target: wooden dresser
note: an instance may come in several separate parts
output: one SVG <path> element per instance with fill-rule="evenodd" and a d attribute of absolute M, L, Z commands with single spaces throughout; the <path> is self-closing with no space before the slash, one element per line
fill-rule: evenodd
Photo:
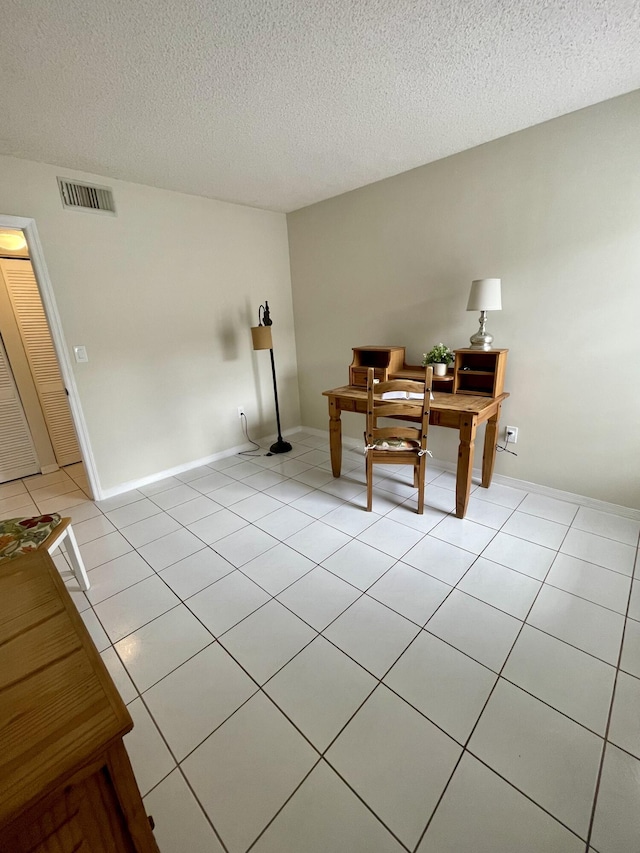
<path fill-rule="evenodd" d="M 133 723 L 49 555 L 43 551 L 0 563 L 0 852 L 5 853 L 70 853 L 81 850 L 90 853 L 159 853 L 122 740 Z"/>

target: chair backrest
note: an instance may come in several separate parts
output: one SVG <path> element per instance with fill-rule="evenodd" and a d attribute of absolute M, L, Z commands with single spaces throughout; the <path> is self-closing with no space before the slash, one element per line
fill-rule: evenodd
<path fill-rule="evenodd" d="M 368 447 L 374 447 L 378 441 L 394 438 L 417 442 L 422 451 L 427 450 L 427 443 L 433 371 L 432 366 L 426 366 L 424 381 L 398 379 L 374 384 L 374 368 L 369 368 L 367 374 L 367 393 L 366 442 Z M 378 427 L 377 422 L 379 418 L 395 418 L 408 416 L 420 421 L 414 426 L 390 426 Z M 381 399 L 381 395 L 399 395 L 394 399 Z"/>

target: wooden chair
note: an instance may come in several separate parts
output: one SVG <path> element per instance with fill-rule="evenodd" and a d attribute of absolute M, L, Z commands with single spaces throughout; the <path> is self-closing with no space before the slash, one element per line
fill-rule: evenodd
<path fill-rule="evenodd" d="M 45 550 L 51 555 L 64 540 L 66 545 L 68 557 L 75 576 L 81 588 L 86 591 L 90 588 L 90 583 L 69 518 L 63 518 L 58 514 L 52 513 L 47 515 L 25 518 L 16 518 L 0 521 L 0 560 L 15 558 L 35 550 Z"/>
<path fill-rule="evenodd" d="M 367 491 L 367 511 L 372 511 L 373 477 L 374 464 L 398 465 L 412 465 L 414 470 L 414 485 L 418 490 L 418 514 L 423 514 L 428 432 L 433 369 L 429 366 L 425 368 L 425 381 L 395 380 L 374 384 L 374 368 L 369 368 L 367 374 L 367 407 L 365 440 Z M 408 416 L 419 422 L 417 426 L 405 426 L 377 427 L 378 418 L 395 418 Z M 405 398 L 381 399 L 382 395 L 387 395 L 392 393 Z"/>

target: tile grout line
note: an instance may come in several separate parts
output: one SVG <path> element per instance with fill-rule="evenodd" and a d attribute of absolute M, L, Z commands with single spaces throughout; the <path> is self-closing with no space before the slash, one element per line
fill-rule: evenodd
<path fill-rule="evenodd" d="M 284 809 L 311 774 L 323 761 L 322 756 L 319 756 L 318 758 L 309 770 L 286 799 L 284 803 L 279 807 L 275 813 L 250 844 L 243 853 L 248 853 L 254 847 L 278 816 Z"/>
<path fill-rule="evenodd" d="M 414 851 L 416 853 L 425 836 L 426 835 L 450 784 L 462 759 L 466 752 L 476 757 L 469 749 L 469 744 L 489 703 L 502 676 L 502 673 L 515 646 L 521 634 L 527 619 L 533 608 L 552 566 L 549 566 L 541 585 L 535 596 L 512 644 L 511 647 L 504 660 L 494 684 L 482 707 L 474 725 L 471 730 L 464 744 L 459 758 L 435 806 L 422 834 L 419 839 Z M 551 817 L 565 827 L 565 824 L 552 814 Z M 510 782 L 509 782 L 515 790 L 524 793 L 518 788 Z M 545 811 L 548 811 L 536 803 L 534 803 Z M 575 835 L 578 835 L 573 830 L 569 830 Z M 490 768 L 494 773 L 493 768 Z"/>
<path fill-rule="evenodd" d="M 639 559 L 638 551 L 636 548 L 636 555 L 628 598 L 616 668 L 613 689 L 609 705 L 602 750 L 598 770 L 588 830 L 585 853 L 589 853 L 590 845 L 594 827 L 595 819 L 607 748 L 610 743 L 609 734 L 621 665 L 626 633 L 628 615 L 633 591 L 633 583 Z"/>

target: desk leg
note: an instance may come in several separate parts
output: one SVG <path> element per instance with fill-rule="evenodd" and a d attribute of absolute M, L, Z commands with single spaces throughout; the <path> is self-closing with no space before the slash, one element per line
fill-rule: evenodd
<path fill-rule="evenodd" d="M 334 477 L 340 477 L 341 469 L 342 446 L 341 429 L 341 410 L 336 399 L 329 397 L 329 430 L 330 452 L 332 471 Z"/>
<path fill-rule="evenodd" d="M 482 486 L 487 489 L 491 483 L 495 465 L 499 420 L 500 418 L 501 404 L 498 404 L 496 412 L 487 422 L 485 432 L 482 471 Z"/>
<path fill-rule="evenodd" d="M 472 479 L 472 474 L 477 418 L 473 415 L 464 415 L 460 423 L 460 442 L 459 446 L 456 487 L 456 517 L 464 518 L 468 504 Z"/>

